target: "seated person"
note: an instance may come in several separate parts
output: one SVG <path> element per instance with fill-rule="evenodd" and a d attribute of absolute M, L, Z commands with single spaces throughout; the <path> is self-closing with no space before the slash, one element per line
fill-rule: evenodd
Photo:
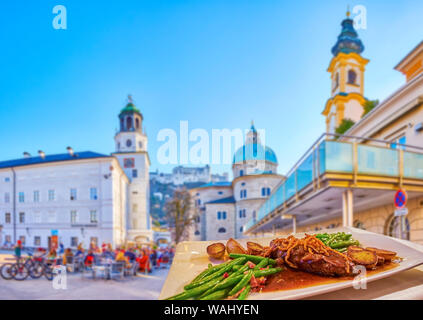
<path fill-rule="evenodd" d="M 94 264 L 95 256 L 94 258 L 94 253 L 90 250 L 85 258 L 84 262 L 85 266 L 90 267 Z"/>

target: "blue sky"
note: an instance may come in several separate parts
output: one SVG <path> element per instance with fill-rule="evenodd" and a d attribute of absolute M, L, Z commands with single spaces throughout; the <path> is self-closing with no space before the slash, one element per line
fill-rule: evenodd
<path fill-rule="evenodd" d="M 0 71 L 0 116 L 1 160 L 20 158 L 24 150 L 35 154 L 40 148 L 49 154 L 65 152 L 68 145 L 79 151 L 90 150 L 106 153 L 114 152 L 114 134 L 118 124 L 117 115 L 125 103 L 127 94 L 131 92 L 137 105 L 144 115 L 153 170 L 169 171 L 172 167 L 157 165 L 156 152 L 162 143 L 157 141 L 157 133 L 165 127 L 179 131 L 179 120 L 188 120 L 190 129 L 248 128 L 253 118 L 257 128 L 266 129 L 266 142 L 277 154 L 280 163 L 279 172 L 285 174 L 325 129 L 324 118 L 320 114 L 330 93 L 329 73 L 325 72 L 331 58 L 330 50 L 336 41 L 347 6 L 364 5 L 367 10 L 367 29 L 358 32 L 366 48 L 362 56 L 371 59 L 366 72 L 365 96 L 382 100 L 405 82 L 403 76 L 392 68 L 423 38 L 423 2 L 419 1 L 284 1 L 257 0 L 145 1 L 8 1 L 0 4 Z M 66 5 L 68 30 L 54 30 L 52 8 L 58 4 Z M 212 166 L 215 172 L 230 171 L 229 166 Z"/>

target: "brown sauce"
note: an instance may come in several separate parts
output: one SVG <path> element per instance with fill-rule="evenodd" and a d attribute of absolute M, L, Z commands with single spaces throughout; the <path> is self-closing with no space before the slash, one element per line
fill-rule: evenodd
<path fill-rule="evenodd" d="M 263 292 L 298 289 L 308 287 L 326 284 L 353 280 L 355 276 L 335 277 L 328 277 L 322 276 L 288 268 L 285 268 L 284 270 L 277 274 L 270 276 L 265 287 L 262 291 Z M 369 276 L 385 271 L 395 268 L 399 266 L 399 264 L 394 262 L 390 262 L 378 267 L 373 270 L 367 270 L 367 276 Z"/>

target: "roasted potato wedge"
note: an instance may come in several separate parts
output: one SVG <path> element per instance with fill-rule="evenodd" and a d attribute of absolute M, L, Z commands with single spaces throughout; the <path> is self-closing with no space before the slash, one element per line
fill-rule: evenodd
<path fill-rule="evenodd" d="M 384 264 L 385 262 L 385 258 L 381 256 L 377 255 L 378 260 L 377 265 L 379 266 Z"/>
<path fill-rule="evenodd" d="M 232 238 L 231 238 L 227 241 L 226 248 L 228 254 L 235 253 L 246 254 L 247 252 L 237 241 Z"/>
<path fill-rule="evenodd" d="M 207 248 L 207 252 L 209 256 L 210 257 L 216 259 L 223 259 L 223 256 L 224 258 L 226 248 L 224 244 L 220 243 L 216 243 L 209 245 Z"/>
<path fill-rule="evenodd" d="M 263 252 L 264 251 L 264 247 L 257 243 L 251 242 L 247 242 L 248 253 L 252 255 L 261 255 Z"/>
<path fill-rule="evenodd" d="M 361 247 L 357 246 L 349 246 L 348 249 L 348 251 L 360 251 L 365 250 Z"/>
<path fill-rule="evenodd" d="M 383 257 L 385 260 L 385 262 L 389 262 L 396 257 L 397 253 L 395 252 L 390 251 L 376 248 L 370 247 L 369 246 L 366 250 L 374 252 L 379 256 Z"/>
<path fill-rule="evenodd" d="M 378 262 L 378 258 L 375 252 L 370 251 L 363 249 L 360 248 L 361 250 L 354 249 L 350 250 L 350 248 L 347 252 L 348 257 L 356 264 L 365 266 L 368 269 L 372 269 L 376 266 Z"/>

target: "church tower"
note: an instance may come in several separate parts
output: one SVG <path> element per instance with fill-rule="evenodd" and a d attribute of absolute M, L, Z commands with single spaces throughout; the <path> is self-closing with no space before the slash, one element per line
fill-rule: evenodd
<path fill-rule="evenodd" d="M 333 57 L 327 70 L 330 74 L 332 83 L 331 90 L 331 97 L 327 102 L 322 114 L 326 117 L 326 131 L 329 133 L 334 133 L 336 128 L 340 125 L 343 119 L 349 119 L 355 122 L 359 121 L 363 113 L 363 108 L 362 104 L 367 100 L 364 97 L 364 81 L 365 67 L 369 61 L 360 55 L 364 50 L 364 46 L 359 38 L 357 33 L 353 25 L 353 21 L 350 17 L 350 13 L 347 11 L 347 17 L 341 22 L 342 30 L 337 41 L 332 50 Z"/>
<path fill-rule="evenodd" d="M 151 219 L 150 215 L 149 198 L 149 173 L 150 161 L 147 150 L 148 139 L 143 128 L 143 116 L 133 103 L 131 96 L 128 96 L 128 101 L 125 107 L 121 111 L 119 115 L 119 129 L 115 136 L 115 140 L 116 152 L 112 155 L 117 158 L 120 164 L 130 181 L 129 196 L 128 240 L 143 242 L 152 241 Z"/>

